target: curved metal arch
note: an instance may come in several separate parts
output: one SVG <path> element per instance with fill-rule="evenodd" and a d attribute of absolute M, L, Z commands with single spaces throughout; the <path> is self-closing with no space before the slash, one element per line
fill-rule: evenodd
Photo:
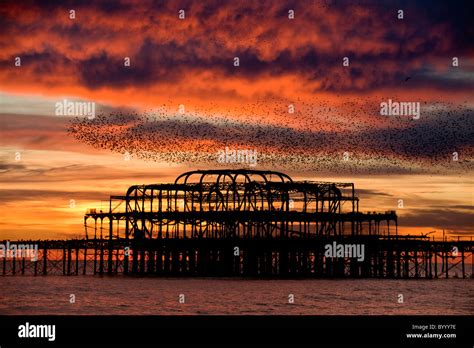
<path fill-rule="evenodd" d="M 129 187 L 126 193 L 126 196 L 129 197 L 133 190 L 135 190 L 139 188 L 140 187 L 142 186 L 140 185 L 133 185 Z"/>
<path fill-rule="evenodd" d="M 280 178 L 280 182 L 294 182 L 289 175 L 280 172 L 274 171 L 253 170 L 243 169 L 232 170 L 234 169 L 225 169 L 223 170 L 196 170 L 183 173 L 178 176 L 175 180 L 174 184 L 179 184 L 180 180 L 184 180 L 183 183 L 187 184 L 189 179 L 194 175 L 201 175 L 200 179 L 198 180 L 200 183 L 204 182 L 206 176 L 215 175 L 221 176 L 222 175 L 244 175 L 249 178 L 252 175 L 257 175 L 261 177 L 265 182 L 269 182 L 268 175 L 274 175 Z"/>
<path fill-rule="evenodd" d="M 216 211 L 220 210 L 219 209 L 219 203 L 222 204 L 223 208 L 225 207 L 224 205 L 225 199 L 224 201 L 224 196 L 221 191 L 217 182 L 216 184 L 212 185 L 203 197 L 203 201 L 204 199 L 207 201 L 209 209 L 210 210 L 212 202 L 211 199 L 214 193 L 216 198 L 215 205 Z"/>

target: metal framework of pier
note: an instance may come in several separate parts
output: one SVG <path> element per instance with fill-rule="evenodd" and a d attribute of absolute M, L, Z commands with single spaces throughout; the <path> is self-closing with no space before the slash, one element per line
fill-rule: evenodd
<path fill-rule="evenodd" d="M 359 202 L 352 183 L 296 182 L 284 173 L 266 171 L 244 170 L 209 170 L 207 171 L 194 171 L 182 174 L 171 184 L 131 186 L 125 196 L 111 196 L 108 211 L 89 210 L 85 216 L 86 236 L 97 238 L 153 239 L 186 238 L 290 238 L 294 237 L 311 238 L 322 236 L 359 235 L 366 234 L 379 236 L 381 224 L 385 224 L 386 235 L 397 234 L 397 217 L 394 211 L 379 213 L 359 213 Z M 88 225 L 88 220 L 94 220 L 94 225 Z M 394 225 L 390 232 L 390 221 Z"/>
<path fill-rule="evenodd" d="M 426 237 L 399 236 L 396 211 L 359 213 L 359 202 L 353 183 L 340 183 L 293 181 L 287 174 L 271 171 L 243 170 L 209 170 L 187 172 L 177 177 L 174 183 L 131 186 L 124 196 L 110 196 L 108 210 L 89 209 L 84 217 L 85 238 L 80 240 L 54 241 L 29 241 L 39 245 L 39 255 L 34 262 L 22 260 L 3 260 L 1 274 L 62 274 L 67 275 L 90 274 L 148 274 L 168 276 L 337 277 L 431 278 L 452 275 L 471 278 L 473 273 L 473 241 L 433 241 Z M 326 257 L 325 246 L 334 243 L 365 246 L 365 259 L 361 262 L 348 255 L 341 257 Z M 470 259 L 471 267 L 466 267 L 466 261 Z"/>

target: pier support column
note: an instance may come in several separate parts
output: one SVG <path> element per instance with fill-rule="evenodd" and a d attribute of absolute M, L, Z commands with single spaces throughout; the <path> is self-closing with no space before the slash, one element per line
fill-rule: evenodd
<path fill-rule="evenodd" d="M 79 248 L 80 247 L 76 246 L 75 253 L 75 275 L 78 275 L 79 269 Z"/>
<path fill-rule="evenodd" d="M 410 275 L 409 274 L 409 251 L 407 250 L 405 250 L 404 261 L 405 274 L 405 278 L 408 279 Z"/>
<path fill-rule="evenodd" d="M 71 263 L 72 255 L 72 251 L 70 246 L 68 246 L 67 255 L 67 275 L 70 276 L 71 274 Z"/>
<path fill-rule="evenodd" d="M 94 275 L 97 274 L 97 243 L 95 240 L 94 245 L 94 256 L 93 265 L 94 269 L 93 273 Z"/>
<path fill-rule="evenodd" d="M 139 248 L 135 245 L 133 245 L 132 252 L 132 274 L 137 274 L 138 272 L 138 260 Z"/>
<path fill-rule="evenodd" d="M 163 257 L 162 246 L 162 242 L 163 241 L 159 240 L 159 245 L 157 246 L 156 253 L 156 265 L 155 270 L 156 274 L 162 274 L 163 272 Z"/>
<path fill-rule="evenodd" d="M 195 275 L 196 269 L 196 251 L 194 245 L 192 245 L 189 250 L 189 271 L 190 275 Z"/>
<path fill-rule="evenodd" d="M 397 244 L 396 258 L 397 266 L 397 278 L 401 278 L 401 253 L 399 248 Z"/>
<path fill-rule="evenodd" d="M 47 275 L 47 250 L 46 243 L 43 250 L 43 272 L 42 270 L 43 275 Z"/>
<path fill-rule="evenodd" d="M 110 276 L 113 272 L 113 251 L 114 251 L 111 238 L 108 242 L 109 243 L 108 250 L 107 268 L 107 272 Z"/>
<path fill-rule="evenodd" d="M 432 267 L 432 252 L 430 248 L 429 253 L 429 278 L 431 279 L 433 278 Z"/>
<path fill-rule="evenodd" d="M 279 252 L 279 274 L 285 276 L 288 274 L 288 250 L 285 246 L 281 245 Z"/>
<path fill-rule="evenodd" d="M 445 255 L 445 274 L 446 278 L 449 278 L 449 268 L 448 253 L 446 250 Z"/>
<path fill-rule="evenodd" d="M 99 265 L 99 274 L 102 275 L 103 275 L 104 271 L 104 246 L 102 240 L 101 243 L 100 248 Z"/>
<path fill-rule="evenodd" d="M 83 265 L 83 275 L 86 275 L 87 267 L 87 244 L 84 249 L 83 258 L 84 256 Z"/>
<path fill-rule="evenodd" d="M 415 270 L 415 278 L 418 278 L 419 277 L 418 262 L 418 254 L 416 249 L 415 248 L 414 254 Z"/>
<path fill-rule="evenodd" d="M 66 249 L 64 245 L 63 247 L 63 255 L 62 259 L 63 263 L 62 261 L 63 267 L 63 275 L 66 275 L 66 257 L 67 259 Z"/>

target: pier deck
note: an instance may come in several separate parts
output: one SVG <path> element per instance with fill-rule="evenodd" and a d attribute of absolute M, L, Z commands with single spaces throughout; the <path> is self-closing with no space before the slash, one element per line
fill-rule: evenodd
<path fill-rule="evenodd" d="M 143 275 L 189 277 L 280 277 L 301 278 L 434 278 L 447 277 L 472 278 L 474 261 L 474 241 L 438 241 L 410 236 L 387 237 L 379 236 L 334 236 L 316 238 L 262 239 L 249 238 L 233 239 L 211 238 L 200 239 L 182 238 L 173 238 L 158 240 L 99 239 L 32 241 L 9 241 L 10 246 L 25 244 L 38 246 L 37 259 L 33 261 L 26 257 L 0 259 L 0 275 L 64 275 L 68 276 L 81 275 Z M 353 257 L 325 257 L 326 246 L 334 243 L 348 245 L 364 245 L 364 260 L 360 261 Z"/>

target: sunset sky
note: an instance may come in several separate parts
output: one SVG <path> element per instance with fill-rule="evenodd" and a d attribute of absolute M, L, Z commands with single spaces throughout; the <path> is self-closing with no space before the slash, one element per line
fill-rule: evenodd
<path fill-rule="evenodd" d="M 123 194 L 133 184 L 170 182 L 184 170 L 230 167 L 217 162 L 216 152 L 226 148 L 257 150 L 259 157 L 256 168 L 287 172 L 295 179 L 354 182 L 359 194 L 361 211 L 397 210 L 401 233 L 419 234 L 435 230 L 440 237 L 442 229 L 452 236 L 474 236 L 473 189 L 474 121 L 474 28 L 469 14 L 473 5 L 466 2 L 409 1 L 398 3 L 387 1 L 233 1 L 104 1 L 91 5 L 67 1 L 57 2 L 3 1 L 0 10 L 0 239 L 61 238 L 83 235 L 83 216 L 86 208 L 100 207 L 109 195 Z M 420 118 L 380 115 L 381 103 L 391 101 L 421 103 Z M 56 104 L 65 100 L 95 102 L 95 117 L 56 115 Z M 399 198 L 405 207 L 397 208 Z"/>

